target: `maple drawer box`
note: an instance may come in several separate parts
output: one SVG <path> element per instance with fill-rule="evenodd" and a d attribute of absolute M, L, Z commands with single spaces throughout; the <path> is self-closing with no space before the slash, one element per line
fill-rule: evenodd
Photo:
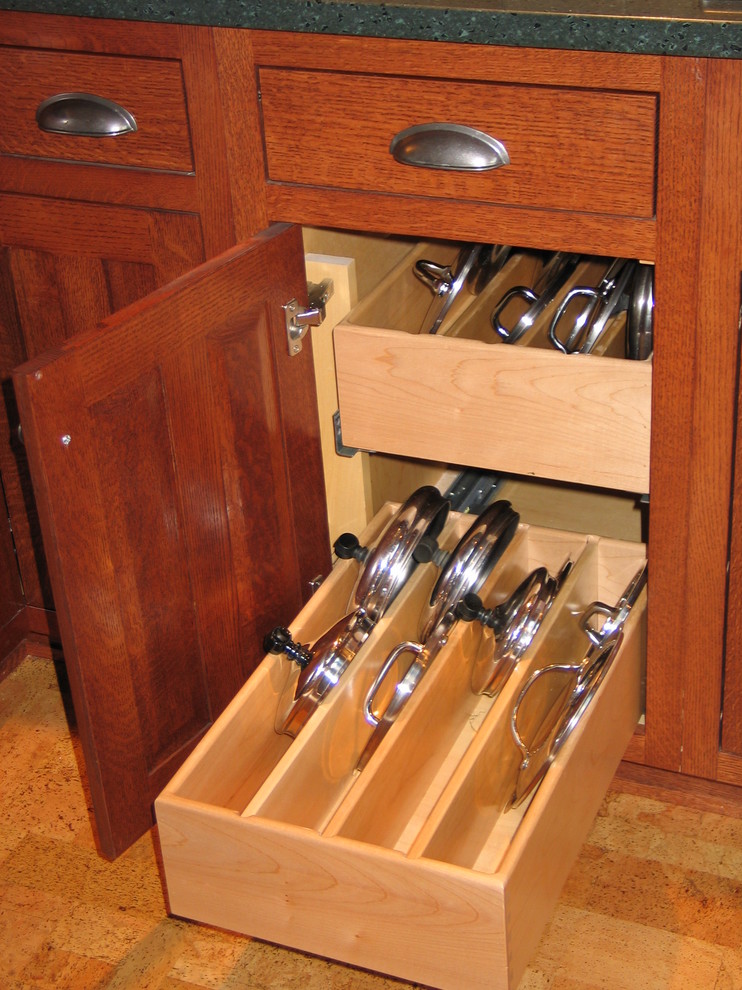
<path fill-rule="evenodd" d="M 192 173 L 194 168 L 181 63 L 177 60 L 42 50 L 18 47 L 0 47 L 0 88 L 5 95 L 4 125 L 0 137 L 0 153 L 28 159 Z M 59 130 L 68 127 L 84 132 L 90 126 L 103 130 L 104 137 Z M 22 86 L 15 85 L 18 79 L 25 80 Z M 111 127 L 120 132 L 111 137 Z M 136 122 L 132 130 L 130 117 Z"/>
<path fill-rule="evenodd" d="M 537 262 L 532 252 L 514 251 L 498 275 L 477 298 L 463 289 L 450 313 L 452 320 L 435 335 L 422 330 L 433 299 L 430 289 L 412 271 L 418 259 L 452 261 L 457 247 L 425 243 L 412 248 L 409 255 L 334 328 L 334 345 L 343 442 L 351 447 L 644 494 L 649 488 L 652 360 L 639 361 L 613 356 L 622 352 L 622 337 L 614 331 L 605 354 L 561 354 L 548 343 L 547 328 L 558 301 L 548 308 L 520 343 L 506 345 L 491 327 L 489 318 L 505 292 L 518 285 L 529 285 Z M 577 268 L 567 286 L 578 284 L 585 270 Z"/>
<path fill-rule="evenodd" d="M 496 700 L 471 692 L 471 658 L 484 642 L 476 624 L 460 622 L 363 770 L 355 768 L 372 730 L 362 717 L 361 704 L 381 664 L 397 642 L 416 638 L 418 617 L 437 576 L 433 565 L 419 566 L 340 680 L 295 739 L 274 730 L 277 708 L 291 665 L 285 657 L 268 656 L 157 799 L 156 811 L 170 910 L 174 914 L 445 990 L 516 988 L 638 720 L 643 649 L 644 593 L 629 615 L 623 643 L 587 711 L 528 802 L 503 812 L 520 761 L 508 729 L 514 702 L 527 677 L 538 667 L 583 656 L 584 648 L 576 617 L 595 598 L 615 602 L 644 560 L 643 545 L 521 525 L 482 591 L 485 600 L 497 601 L 536 565 L 554 572 L 569 558 L 575 563 L 538 634 Z M 340 562 L 290 627 L 296 641 L 313 642 L 345 609 L 357 572 L 355 560 Z M 468 517 L 452 515 L 442 537 L 450 547 L 470 523 Z M 394 510 L 388 503 L 361 539 L 371 542 Z"/>

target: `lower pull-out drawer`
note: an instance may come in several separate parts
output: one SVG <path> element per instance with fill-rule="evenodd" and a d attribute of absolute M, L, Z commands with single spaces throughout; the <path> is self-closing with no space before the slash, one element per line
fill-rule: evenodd
<path fill-rule="evenodd" d="M 452 265 L 457 247 L 425 244 L 417 247 L 333 330 L 343 442 L 351 447 L 632 492 L 649 492 L 652 360 L 625 359 L 619 325 L 614 327 L 602 352 L 563 354 L 548 343 L 548 328 L 560 302 L 557 297 L 517 344 L 505 344 L 491 326 L 491 317 L 502 297 L 519 286 L 530 286 L 539 261 L 535 253 L 514 251 L 501 271 L 475 300 L 467 291 L 459 295 L 469 308 L 453 304 L 448 328 L 431 335 L 424 327 L 433 301 L 430 289 L 414 276 L 414 264 L 422 258 Z M 576 269 L 564 291 L 577 287 L 588 273 L 589 261 Z"/>
<path fill-rule="evenodd" d="M 446 990 L 516 988 L 640 715 L 645 592 L 630 611 L 621 645 L 589 706 L 549 767 L 539 787 L 523 802 L 511 806 L 522 759 L 511 732 L 511 714 L 525 683 L 537 668 L 581 660 L 587 640 L 578 618 L 594 600 L 615 603 L 645 560 L 643 545 L 521 525 L 480 593 L 486 605 L 498 605 L 535 566 L 556 573 L 568 558 L 574 563 L 532 643 L 496 698 L 472 692 L 472 661 L 493 646 L 488 630 L 461 620 L 362 771 L 356 768 L 373 729 L 363 716 L 363 703 L 382 663 L 396 644 L 417 638 L 419 617 L 435 581 L 435 565 L 420 565 L 338 682 L 295 739 L 275 730 L 277 711 L 293 665 L 283 656 L 268 656 L 155 803 L 170 909 L 174 914 Z M 359 565 L 353 560 L 340 562 L 290 628 L 296 641 L 313 643 L 346 609 Z M 457 540 L 470 520 L 452 513 L 441 540 Z M 388 504 L 374 520 L 363 540 L 372 542 L 394 509 Z"/>

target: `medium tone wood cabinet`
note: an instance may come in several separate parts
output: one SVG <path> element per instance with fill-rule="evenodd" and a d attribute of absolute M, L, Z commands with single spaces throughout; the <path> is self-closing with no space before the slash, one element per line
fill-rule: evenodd
<path fill-rule="evenodd" d="M 182 269 L 252 234 L 274 221 L 383 233 L 504 243 L 638 258 L 655 264 L 656 312 L 652 385 L 648 540 L 650 565 L 645 722 L 629 746 L 630 776 L 694 791 L 714 800 L 738 800 L 742 763 L 737 744 L 719 740 L 726 655 L 725 720 L 732 724 L 737 663 L 724 638 L 734 630 L 739 581 L 736 530 L 731 524 L 738 359 L 739 264 L 738 155 L 734 150 L 739 112 L 738 64 L 686 58 L 539 51 L 368 39 L 130 25 L 3 14 L 7 44 L 182 59 L 195 173 L 142 171 L 141 164 L 118 167 L 45 160 L 36 146 L 6 148 L 8 193 L 15 203 L 42 193 L 77 207 L 81 201 L 152 218 L 163 208 L 185 216 L 179 222 L 201 226 L 202 247 L 178 255 L 183 236 L 165 237 Z M 410 77 L 424 91 L 453 93 L 464 124 L 478 125 L 494 106 L 513 132 L 515 167 L 499 184 L 497 174 L 459 181 L 403 166 L 392 178 L 387 153 L 390 134 L 419 121 L 419 102 L 405 93 Z M 326 131 L 307 155 L 302 153 L 308 103 L 326 106 Z M 600 109 L 605 155 L 592 154 L 576 136 L 592 109 Z M 544 125 L 530 142 L 518 128 L 513 103 L 524 93 Z M 347 91 L 350 78 L 365 93 L 371 126 L 355 128 Z M 24 213 L 5 235 L 14 253 L 28 216 Z M 43 246 L 31 247 L 32 270 L 42 269 Z M 80 327 L 105 315 L 98 301 Z M 23 340 L 14 309 L 9 339 Z M 47 528 L 47 548 L 58 545 L 56 532 Z M 102 277 L 84 274 L 83 284 L 96 285 Z M 160 245 L 150 255 L 168 259 Z"/>
<path fill-rule="evenodd" d="M 55 348 L 85 325 L 92 325 L 194 267 L 204 258 L 200 221 L 193 215 L 9 194 L 0 196 L 4 273 L 10 283 L 7 289 L 15 304 L 9 315 L 12 320 L 4 339 L 3 370 L 7 387 L 9 374 L 18 363 Z M 3 446 L 0 468 L 4 480 L 26 603 L 32 608 L 52 610 L 54 605 L 26 462 L 25 449 L 18 436 L 19 421 L 12 390 L 6 387 L 3 433 L 12 440 Z"/>
<path fill-rule="evenodd" d="M 655 347 L 653 356 L 648 539 L 650 568 L 645 719 L 626 756 L 642 769 L 639 776 L 725 800 L 737 800 L 735 792 L 709 782 L 742 783 L 742 764 L 720 750 L 719 726 L 725 651 L 733 447 L 736 416 L 739 270 L 731 260 L 736 257 L 736 153 L 729 148 L 737 132 L 733 75 L 737 65 L 710 60 L 477 48 L 455 45 L 349 39 L 291 38 L 265 32 L 253 38 L 257 80 L 269 90 L 261 105 L 266 139 L 267 214 L 272 218 L 331 223 L 336 216 L 357 227 L 640 258 L 655 263 Z M 458 184 L 412 169 L 391 188 L 384 180 L 389 134 L 413 123 L 401 83 L 399 100 L 388 99 L 398 65 L 431 85 L 445 79 L 458 92 L 462 123 L 477 126 L 514 80 L 525 87 L 539 86 L 552 111 L 531 148 L 517 144 L 519 154 L 550 162 L 560 153 L 573 164 L 572 177 L 580 191 L 563 190 L 571 209 L 559 213 L 545 200 L 521 196 L 529 181 L 499 196 L 497 171 L 484 180 L 470 177 Z M 329 124 L 328 155 L 349 114 L 335 94 L 344 85 L 340 76 L 362 66 L 369 96 L 385 94 L 383 115 L 370 106 L 371 126 L 356 138 L 354 169 L 333 182 L 321 169 L 304 168 L 300 156 L 285 156 L 277 136 L 303 98 L 295 93 L 275 110 L 274 103 L 297 64 L 313 77 L 313 94 L 327 97 Z M 574 97 L 592 98 L 595 89 L 622 109 L 607 121 L 606 144 L 620 146 L 623 158 L 614 163 L 610 153 L 585 163 L 562 127 Z M 646 191 L 647 161 L 653 161 L 652 208 L 628 205 L 620 181 L 634 170 L 636 192 Z M 645 114 L 654 112 L 655 130 L 639 123 Z M 603 439 L 607 448 L 619 439 L 609 434 Z M 649 769 L 671 772 L 658 779 Z"/>
<path fill-rule="evenodd" d="M 287 291 L 297 298 L 305 291 L 300 231 L 294 227 L 272 233 L 209 263 L 58 350 L 22 366 L 15 378 L 49 558 L 66 658 L 102 848 L 108 856 L 119 854 L 151 825 L 151 803 L 189 751 L 238 690 L 262 656 L 262 635 L 305 601 L 312 578 L 328 569 L 329 552 L 313 381 L 287 353 L 281 307 Z"/>
<path fill-rule="evenodd" d="M 13 366 L 59 345 L 64 340 L 145 295 L 235 242 L 234 221 L 226 175 L 226 153 L 213 46 L 208 32 L 137 25 L 124 26 L 58 17 L 35 18 L 4 12 L 0 40 L 0 87 L 8 96 L 7 114 L 0 141 L 0 281 L 2 296 L 0 368 L 3 390 L 0 466 L 20 574 L 18 605 L 26 617 L 14 633 L 22 639 L 24 631 L 57 634 L 47 567 L 10 378 Z M 36 110 L 50 97 L 78 92 L 114 101 L 134 116 L 137 131 L 110 138 L 42 130 L 36 121 Z"/>

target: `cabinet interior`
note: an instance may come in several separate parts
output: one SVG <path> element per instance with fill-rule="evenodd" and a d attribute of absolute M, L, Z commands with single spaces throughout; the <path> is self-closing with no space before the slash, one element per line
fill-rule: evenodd
<path fill-rule="evenodd" d="M 318 395 L 324 433 L 323 446 L 331 536 L 369 521 L 386 501 L 403 501 L 418 485 L 431 484 L 446 490 L 463 472 L 478 465 L 451 463 L 359 451 L 350 457 L 339 457 L 334 448 L 334 434 L 326 421 L 338 408 L 335 362 L 330 333 L 325 326 L 312 332 Z M 346 304 L 355 318 L 409 333 L 419 333 L 420 318 L 433 295 L 418 279 L 409 278 L 405 295 L 389 288 L 395 269 L 426 252 L 414 239 L 304 227 L 305 254 L 312 259 L 350 259 L 349 289 Z M 642 494 L 490 470 L 483 472 L 488 482 L 496 485 L 496 497 L 509 499 L 527 524 L 642 543 L 648 539 L 648 505 Z M 457 319 L 454 334 L 474 337 L 488 331 L 486 313 L 492 297 L 492 290 Z M 520 252 L 504 273 L 508 285 L 516 284 L 534 265 L 535 252 Z M 460 245 L 437 242 L 438 257 L 452 257 Z M 622 327 L 619 321 L 608 345 L 615 355 Z M 341 302 L 327 322 L 330 326 L 347 315 Z M 543 322 L 534 328 L 537 347 L 545 347 Z M 590 262 L 584 263 L 569 283 L 576 284 Z M 347 477 L 352 473 L 358 483 L 348 486 Z M 339 487 L 344 498 L 333 497 Z M 504 292 L 502 280 L 495 288 Z M 342 296 L 339 284 L 335 291 Z"/>

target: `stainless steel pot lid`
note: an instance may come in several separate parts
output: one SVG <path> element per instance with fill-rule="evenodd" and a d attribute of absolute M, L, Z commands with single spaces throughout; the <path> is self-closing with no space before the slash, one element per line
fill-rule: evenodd
<path fill-rule="evenodd" d="M 512 715 L 511 730 L 522 757 L 509 807 L 516 807 L 532 794 L 541 782 L 563 744 L 576 726 L 608 671 L 612 659 L 622 640 L 620 632 L 599 647 L 591 646 L 581 664 L 555 664 L 534 673 L 519 697 Z M 540 709 L 544 711 L 540 718 L 535 713 Z"/>
<path fill-rule="evenodd" d="M 448 611 L 442 617 L 424 643 L 405 642 L 400 644 L 390 653 L 375 679 L 366 697 L 364 705 L 364 718 L 374 729 L 358 759 L 356 770 L 363 770 L 375 752 L 446 641 L 459 618 L 453 611 Z M 398 679 L 391 698 L 383 711 L 377 711 L 377 697 L 384 682 L 392 668 L 404 654 L 409 654 L 412 659 L 403 675 Z"/>
<path fill-rule="evenodd" d="M 534 672 L 521 690 L 511 716 L 511 734 L 522 758 L 509 807 L 515 807 L 533 793 L 566 740 L 578 724 L 602 682 L 621 643 L 626 620 L 646 584 L 648 570 L 645 565 L 638 570 L 615 606 L 608 606 L 601 602 L 593 602 L 581 615 L 580 624 L 590 643 L 584 657 L 579 662 L 551 664 Z M 601 625 L 594 625 L 597 617 Z"/>
<path fill-rule="evenodd" d="M 517 528 L 519 516 L 507 501 L 500 501 L 493 504 L 474 521 L 447 559 L 422 618 L 421 643 L 405 642 L 397 646 L 386 659 L 367 694 L 364 706 L 365 720 L 375 728 L 358 761 L 357 769 L 363 769 L 402 710 L 432 662 L 446 642 L 459 617 L 457 607 L 464 595 L 480 587 L 509 544 Z M 398 678 L 391 698 L 382 713 L 377 710 L 377 697 L 391 670 L 405 653 L 413 657 L 404 674 Z"/>
<path fill-rule="evenodd" d="M 434 486 L 425 486 L 416 490 L 398 510 L 373 549 L 360 547 L 357 540 L 345 534 L 335 544 L 339 556 L 354 557 L 360 561 L 362 569 L 352 595 L 349 614 L 342 617 L 310 647 L 295 643 L 287 630 L 277 627 L 265 640 L 266 652 L 286 655 L 299 669 L 291 667 L 277 707 L 276 731 L 296 736 L 320 703 L 338 681 L 417 565 L 414 550 L 425 535 L 435 539 L 441 532 L 449 511 L 449 503 Z"/>
<path fill-rule="evenodd" d="M 416 276 L 427 285 L 435 299 L 425 314 L 420 332 L 434 334 L 438 332 L 456 300 L 466 286 L 476 295 L 500 269 L 507 259 L 510 249 L 502 246 L 467 244 L 461 248 L 453 265 L 442 265 L 430 260 L 421 259 L 416 262 L 413 270 Z"/>
<path fill-rule="evenodd" d="M 474 296 L 479 295 L 502 269 L 512 253 L 512 246 L 496 244 L 497 245 L 483 245 L 476 263 L 472 268 L 467 279 L 467 288 Z"/>
<path fill-rule="evenodd" d="M 455 548 L 447 557 L 431 594 L 428 605 L 423 611 L 421 618 L 420 640 L 424 643 L 442 617 L 469 593 L 478 591 L 514 536 L 519 522 L 519 515 L 507 500 L 497 500 L 476 517 Z"/>
<path fill-rule="evenodd" d="M 355 612 L 343 617 L 321 637 L 316 642 L 310 651 L 305 648 L 304 663 L 297 672 L 296 668 L 291 669 L 278 703 L 275 722 L 275 731 L 296 737 L 319 705 L 336 684 L 371 632 L 373 625 L 362 612 Z"/>
<path fill-rule="evenodd" d="M 654 272 L 654 266 L 645 264 L 638 264 L 633 284 L 631 298 L 628 310 L 626 338 L 627 344 L 627 358 L 634 360 L 645 360 L 651 355 L 653 348 Z"/>
<path fill-rule="evenodd" d="M 555 300 L 573 273 L 580 260 L 580 255 L 573 253 L 555 252 L 546 263 L 532 287 L 524 286 L 515 286 L 505 293 L 492 314 L 491 323 L 494 330 L 505 343 L 516 343 L 534 324 L 541 315 Z"/>
<path fill-rule="evenodd" d="M 552 577 L 545 567 L 535 568 L 521 583 L 506 601 L 492 609 L 482 609 L 473 617 L 493 630 L 495 636 L 494 649 L 476 658 L 472 670 L 471 686 L 474 693 L 497 697 L 520 660 L 532 642 L 572 567 L 572 561 L 568 560 L 562 567 L 556 577 Z M 477 605 L 467 602 L 474 612 Z"/>
<path fill-rule="evenodd" d="M 589 354 L 593 351 L 611 322 L 618 314 L 627 310 L 631 296 L 631 289 L 636 269 L 636 262 L 617 258 L 608 263 L 597 285 L 578 285 L 568 291 L 560 303 L 549 326 L 548 337 L 553 346 L 564 354 Z M 565 331 L 557 330 L 563 322 L 566 327 Z"/>
<path fill-rule="evenodd" d="M 434 486 L 423 486 L 415 491 L 398 510 L 373 549 L 364 557 L 362 570 L 353 593 L 352 605 L 363 610 L 374 623 L 380 619 L 411 575 L 417 565 L 415 550 L 424 537 L 436 538 L 441 532 L 448 516 L 450 504 Z"/>

